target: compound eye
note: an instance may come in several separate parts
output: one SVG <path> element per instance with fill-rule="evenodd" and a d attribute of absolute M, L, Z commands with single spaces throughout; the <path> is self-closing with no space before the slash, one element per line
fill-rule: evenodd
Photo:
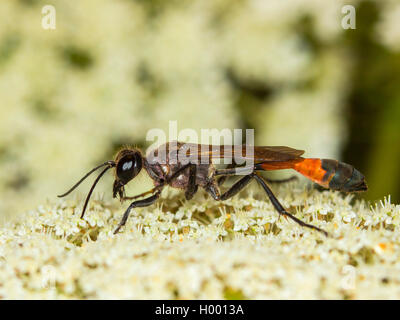
<path fill-rule="evenodd" d="M 122 167 L 122 171 L 126 171 L 131 169 L 133 165 L 133 161 L 127 161 L 123 163 Z"/>
<path fill-rule="evenodd" d="M 135 154 L 130 154 L 125 156 L 118 161 L 117 168 L 117 175 L 120 181 L 124 184 L 128 183 L 128 182 L 138 174 L 142 166 L 140 154 L 139 156 L 136 152 Z"/>

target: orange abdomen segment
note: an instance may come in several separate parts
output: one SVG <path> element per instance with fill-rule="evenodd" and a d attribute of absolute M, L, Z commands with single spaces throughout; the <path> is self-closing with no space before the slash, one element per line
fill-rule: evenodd
<path fill-rule="evenodd" d="M 304 159 L 304 160 L 293 165 L 293 169 L 294 169 L 300 173 L 314 182 L 317 183 L 326 188 L 329 188 L 329 184 L 335 172 L 329 172 L 323 168 L 323 160 L 319 159 Z"/>

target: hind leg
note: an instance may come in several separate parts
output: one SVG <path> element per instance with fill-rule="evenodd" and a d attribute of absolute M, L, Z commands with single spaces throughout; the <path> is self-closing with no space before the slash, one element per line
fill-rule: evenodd
<path fill-rule="evenodd" d="M 282 215 L 291 219 L 300 225 L 308 228 L 316 230 L 322 233 L 326 236 L 328 236 L 327 232 L 313 225 L 304 222 L 297 218 L 293 215 L 287 212 L 275 196 L 272 191 L 262 177 L 254 173 L 245 176 L 233 185 L 233 186 L 220 196 L 215 196 L 219 194 L 219 190 L 215 190 L 216 187 L 215 184 L 211 184 L 206 190 L 213 196 L 215 200 L 225 200 L 231 198 L 239 192 L 249 184 L 253 178 L 259 183 L 267 194 L 271 202 L 280 215 Z"/>
<path fill-rule="evenodd" d="M 282 215 L 287 217 L 291 219 L 300 225 L 304 227 L 310 228 L 318 231 L 322 233 L 326 236 L 328 236 L 328 233 L 322 229 L 319 228 L 315 226 L 304 222 L 287 212 L 275 196 L 272 191 L 261 176 L 254 174 L 254 177 L 257 181 L 262 187 L 267 194 L 273 205 L 278 212 Z"/>
<path fill-rule="evenodd" d="M 298 180 L 297 176 L 292 176 L 292 177 L 284 179 L 273 179 L 263 178 L 269 183 L 274 183 L 278 184 L 285 183 L 293 181 Z"/>

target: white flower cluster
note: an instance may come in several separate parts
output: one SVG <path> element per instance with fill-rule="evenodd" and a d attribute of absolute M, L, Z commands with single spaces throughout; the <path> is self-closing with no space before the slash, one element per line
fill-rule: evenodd
<path fill-rule="evenodd" d="M 391 204 L 389 198 L 371 208 L 364 201 L 353 201 L 351 196 L 344 197 L 339 193 L 330 191 L 320 192 L 303 186 L 298 182 L 275 188 L 280 201 L 301 219 L 325 229 L 331 234 L 328 238 L 313 230 L 303 228 L 289 220 L 280 218 L 262 192 L 243 192 L 238 196 L 223 202 L 213 201 L 200 192 L 189 202 L 179 196 L 164 195 L 159 204 L 134 210 L 125 227 L 116 235 L 112 235 L 126 205 L 116 205 L 99 200 L 92 201 L 84 219 L 79 219 L 82 203 L 71 200 L 45 204 L 0 228 L 0 299 L 124 299 L 346 299 L 399 299 L 400 243 L 399 236 L 400 206 Z"/>

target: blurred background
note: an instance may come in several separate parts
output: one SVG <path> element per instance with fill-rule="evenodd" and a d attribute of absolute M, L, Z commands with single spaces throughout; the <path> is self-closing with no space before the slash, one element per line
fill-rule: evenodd
<path fill-rule="evenodd" d="M 178 120 L 178 129 L 191 128 L 254 128 L 256 145 L 285 145 L 306 150 L 306 156 L 336 158 L 352 164 L 366 175 L 370 190 L 361 196 L 373 202 L 390 194 L 394 202 L 400 202 L 400 4 L 397 0 L 362 1 L 280 0 L 86 0 L 76 1 L 2 0 L 0 7 L 0 214 L 11 214 L 33 208 L 38 204 L 63 192 L 91 168 L 111 158 L 122 145 L 130 144 L 145 148 L 152 143 L 145 140 L 147 129 L 158 128 L 168 130 L 169 120 Z M 356 29 L 343 30 L 341 22 L 344 14 L 340 11 L 345 3 L 356 7 Z M 42 6 L 52 4 L 56 10 L 56 30 L 42 29 Z M 109 174 L 96 190 L 110 196 L 113 176 Z M 82 198 L 92 180 L 79 188 Z M 134 183 L 142 189 L 149 182 L 141 179 Z"/>

